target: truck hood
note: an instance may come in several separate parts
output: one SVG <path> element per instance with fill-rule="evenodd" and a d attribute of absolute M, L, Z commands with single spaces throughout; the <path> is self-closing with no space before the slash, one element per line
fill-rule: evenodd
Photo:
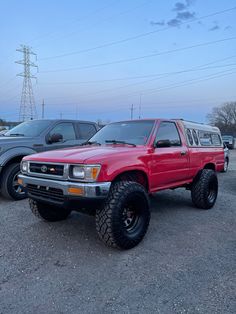
<path fill-rule="evenodd" d="M 49 151 L 37 154 L 35 154 L 25 157 L 24 160 L 36 161 L 57 163 L 101 163 L 103 160 L 112 158 L 115 154 L 115 158 L 119 159 L 119 155 L 123 160 L 127 156 L 139 154 L 141 150 L 142 152 L 148 148 L 144 146 L 136 146 L 136 147 L 120 145 L 106 145 L 102 146 L 82 147 L 76 147 L 59 150 Z"/>
<path fill-rule="evenodd" d="M 10 145 L 12 147 L 13 144 L 15 146 L 13 147 L 21 146 L 30 142 L 32 142 L 33 137 L 17 136 L 0 136 L 0 147 L 2 147 L 6 145 Z"/>

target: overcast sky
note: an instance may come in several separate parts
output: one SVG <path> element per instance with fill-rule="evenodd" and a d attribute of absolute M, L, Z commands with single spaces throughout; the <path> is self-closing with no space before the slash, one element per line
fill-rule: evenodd
<path fill-rule="evenodd" d="M 40 118 L 42 98 L 45 102 L 45 117 L 50 118 L 76 118 L 90 120 L 100 119 L 114 121 L 130 118 L 130 107 L 134 105 L 134 118 L 156 117 L 181 118 L 203 122 L 213 106 L 217 106 L 226 101 L 236 101 L 236 1 L 204 0 L 186 1 L 128 0 L 86 0 L 41 0 L 35 1 L 1 0 L 0 13 L 0 118 L 11 120 L 18 120 L 21 92 L 23 79 L 15 74 L 22 72 L 23 67 L 13 61 L 22 60 L 22 54 L 16 50 L 21 44 L 30 45 L 37 56 L 37 61 L 32 55 L 32 61 L 38 65 L 38 72 L 32 67 L 32 73 L 37 75 L 37 82 L 32 80 L 38 114 Z"/>

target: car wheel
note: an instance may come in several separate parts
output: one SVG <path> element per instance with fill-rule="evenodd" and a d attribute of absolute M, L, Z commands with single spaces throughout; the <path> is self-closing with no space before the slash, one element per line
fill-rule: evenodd
<path fill-rule="evenodd" d="M 31 199 L 29 199 L 29 202 L 30 208 L 33 214 L 37 217 L 47 221 L 54 222 L 64 220 L 70 215 L 71 211 L 70 209 L 66 209 L 64 208 L 51 205 L 44 203 Z"/>
<path fill-rule="evenodd" d="M 2 177 L 1 188 L 1 193 L 3 197 L 10 199 L 17 200 L 21 200 L 26 198 L 27 197 L 27 193 L 26 192 L 18 182 L 18 176 L 20 173 L 20 164 L 18 163 L 14 163 L 7 166 L 4 170 Z"/>
<path fill-rule="evenodd" d="M 215 171 L 208 169 L 203 169 L 197 176 L 194 181 L 192 185 L 191 192 L 192 200 L 195 206 L 202 209 L 209 209 L 213 207 L 216 201 L 218 192 L 218 180 Z"/>
<path fill-rule="evenodd" d="M 134 247 L 142 240 L 146 233 L 150 220 L 149 201 L 147 193 L 144 187 L 136 182 L 125 181 L 121 181 L 113 184 L 113 185 L 104 206 L 96 211 L 96 228 L 99 236 L 104 243 L 110 246 L 122 249 L 129 249 Z"/>

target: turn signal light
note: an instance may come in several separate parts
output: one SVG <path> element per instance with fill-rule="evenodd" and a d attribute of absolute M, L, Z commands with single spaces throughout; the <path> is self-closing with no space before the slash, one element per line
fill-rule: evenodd
<path fill-rule="evenodd" d="M 70 187 L 69 189 L 68 187 L 68 192 L 69 194 L 78 195 L 84 195 L 84 189 L 82 188 L 74 187 Z"/>

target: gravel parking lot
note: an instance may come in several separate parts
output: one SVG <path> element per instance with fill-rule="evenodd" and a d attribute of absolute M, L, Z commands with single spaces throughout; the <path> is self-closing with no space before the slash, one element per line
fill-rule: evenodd
<path fill-rule="evenodd" d="M 152 216 L 149 230 L 143 242 L 137 247 L 128 251 L 118 251 L 104 246 L 99 240 L 95 231 L 94 218 L 74 212 L 67 221 L 56 223 L 46 223 L 39 220 L 31 214 L 26 200 L 20 202 L 0 201 L 0 313 L 169 313 L 236 313 L 236 190 L 236 150 L 231 153 L 231 162 L 229 172 L 219 174 L 220 189 L 218 199 L 214 208 L 208 211 L 196 209 L 192 205 L 189 192 L 182 190 L 159 192 L 152 200 Z"/>

